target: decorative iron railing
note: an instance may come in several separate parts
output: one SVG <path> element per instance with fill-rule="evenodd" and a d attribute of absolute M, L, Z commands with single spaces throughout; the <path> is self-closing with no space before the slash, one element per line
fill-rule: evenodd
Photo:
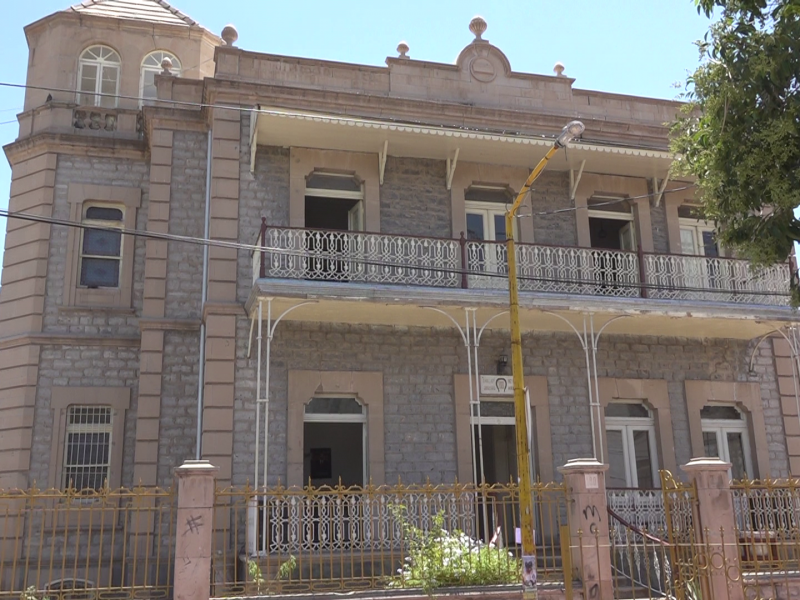
<path fill-rule="evenodd" d="M 790 277 L 790 268 L 787 263 L 764 268 L 753 268 L 749 261 L 737 259 L 712 257 L 654 254 L 647 254 L 645 258 L 644 270 L 650 297 L 667 299 L 713 301 L 717 302 L 772 305 L 788 305 Z"/>
<path fill-rule="evenodd" d="M 253 256 L 252 269 L 254 282 L 260 278 L 292 279 L 498 290 L 507 288 L 507 251 L 504 243 L 462 239 L 432 238 L 346 231 L 268 227 L 263 224 Z M 784 306 L 789 304 L 790 266 L 786 264 L 752 270 L 749 261 L 724 258 L 659 254 L 577 247 L 517 244 L 518 281 L 520 291 L 615 297 L 643 297 L 673 300 L 688 300 Z"/>
<path fill-rule="evenodd" d="M 621 519 L 642 530 L 653 532 L 666 532 L 667 526 L 662 489 L 607 489 L 607 496 L 608 508 Z"/>
<path fill-rule="evenodd" d="M 519 524 L 519 492 L 515 484 L 478 486 L 470 484 L 410 485 L 395 484 L 386 486 L 301 488 L 217 489 L 214 531 L 214 596 L 243 595 L 253 592 L 297 593 L 302 591 L 419 587 L 420 554 L 426 544 L 439 549 L 437 556 L 443 561 L 441 573 L 448 573 L 447 564 L 459 562 L 448 585 L 476 585 L 475 577 L 486 577 L 485 583 L 513 583 L 518 581 L 520 552 L 517 536 Z M 567 502 L 564 484 L 536 484 L 533 489 L 539 578 L 546 581 L 563 580 L 561 533 L 566 524 Z"/>
<path fill-rule="evenodd" d="M 173 491 L 154 488 L 83 490 L 33 490 L 0 490 L 0 598 L 45 598 L 52 600 L 95 598 L 171 598 L 177 496 Z"/>
<path fill-rule="evenodd" d="M 614 586 L 614 595 L 615 599 L 644 597 L 651 598 L 675 598 L 670 544 L 665 541 L 666 529 L 654 530 L 639 527 L 635 524 L 627 521 L 608 506 L 609 530 L 612 574 Z"/>
<path fill-rule="evenodd" d="M 344 281 L 441 287 L 458 287 L 460 283 L 460 249 L 458 241 L 445 239 L 386 235 L 356 232 L 281 228 L 267 228 L 264 237 L 266 250 L 259 253 L 265 277 L 269 277 L 326 281 Z"/>

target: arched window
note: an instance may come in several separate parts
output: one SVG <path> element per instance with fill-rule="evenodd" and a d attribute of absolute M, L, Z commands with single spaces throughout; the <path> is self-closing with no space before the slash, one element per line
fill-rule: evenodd
<path fill-rule="evenodd" d="M 168 52 L 162 51 L 154 51 L 147 55 L 142 62 L 140 81 L 140 105 L 151 103 L 157 96 L 157 91 L 155 83 L 155 76 L 163 71 L 162 62 L 164 58 L 168 58 L 172 61 L 171 74 L 179 77 L 181 73 L 181 64 L 178 58 L 174 55 Z"/>
<path fill-rule="evenodd" d="M 79 61 L 78 104 L 85 105 L 93 105 L 107 107 L 115 107 L 117 103 L 119 90 L 120 58 L 117 52 L 108 47 L 100 45 L 88 47 L 81 55 Z"/>

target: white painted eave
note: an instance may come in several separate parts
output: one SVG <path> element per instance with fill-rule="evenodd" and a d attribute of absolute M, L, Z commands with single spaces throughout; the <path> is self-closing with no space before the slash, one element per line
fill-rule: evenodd
<path fill-rule="evenodd" d="M 538 136 L 442 126 L 434 126 L 346 116 L 293 111 L 276 108 L 260 107 L 258 111 L 257 144 L 287 147 L 298 147 L 373 153 L 378 154 L 387 146 L 389 156 L 422 158 L 446 160 L 459 148 L 461 161 L 503 165 L 533 167 L 553 143 L 553 136 Z M 565 171 L 577 167 L 585 160 L 587 172 L 646 177 L 663 177 L 674 157 L 670 152 L 649 148 L 580 142 L 572 144 L 549 163 L 548 169 Z"/>

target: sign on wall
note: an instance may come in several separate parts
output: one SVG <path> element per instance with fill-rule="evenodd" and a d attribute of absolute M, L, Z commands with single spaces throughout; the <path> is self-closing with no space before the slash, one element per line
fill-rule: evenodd
<path fill-rule="evenodd" d="M 513 377 L 500 375 L 480 375 L 480 393 L 484 396 L 513 396 Z"/>

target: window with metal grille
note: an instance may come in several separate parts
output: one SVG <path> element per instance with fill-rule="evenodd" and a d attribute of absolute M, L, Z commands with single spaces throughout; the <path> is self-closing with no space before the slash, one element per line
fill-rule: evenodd
<path fill-rule="evenodd" d="M 114 230 L 123 227 L 124 214 L 122 209 L 116 207 L 89 205 L 85 208 L 83 224 L 100 227 L 97 229 L 84 229 L 81 248 L 80 285 L 89 288 L 114 288 L 119 287 L 120 279 L 120 270 L 122 255 L 122 232 Z"/>
<path fill-rule="evenodd" d="M 112 410 L 110 406 L 93 406 L 73 405 L 68 408 L 66 425 L 65 446 L 63 465 L 63 487 L 81 490 L 93 489 L 97 490 L 103 487 L 109 475 L 112 431 Z"/>

